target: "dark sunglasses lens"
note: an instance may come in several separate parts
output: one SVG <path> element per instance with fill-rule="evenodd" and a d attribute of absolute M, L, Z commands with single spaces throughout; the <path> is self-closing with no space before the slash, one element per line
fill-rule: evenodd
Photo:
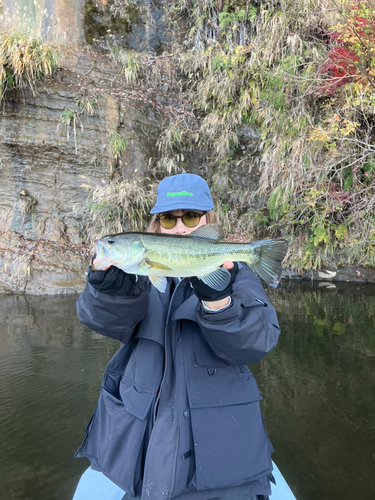
<path fill-rule="evenodd" d="M 183 222 L 186 226 L 191 228 L 196 226 L 199 224 L 200 218 L 199 214 L 197 214 L 193 212 L 188 212 L 184 214 L 182 218 Z"/>
<path fill-rule="evenodd" d="M 169 214 L 167 215 L 162 215 L 159 217 L 159 221 L 162 227 L 166 229 L 172 229 L 175 225 L 176 224 L 176 220 L 175 216 Z"/>

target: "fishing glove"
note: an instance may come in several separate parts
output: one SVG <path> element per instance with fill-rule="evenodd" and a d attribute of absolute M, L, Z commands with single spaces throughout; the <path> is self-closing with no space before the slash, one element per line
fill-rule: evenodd
<path fill-rule="evenodd" d="M 228 270 L 231 274 L 231 278 L 229 283 L 227 287 L 221 291 L 216 290 L 205 284 L 202 280 L 197 277 L 188 278 L 194 290 L 195 295 L 201 300 L 206 301 L 215 301 L 220 300 L 229 296 L 232 294 L 232 285 L 236 278 L 238 271 L 238 265 L 235 261 L 234 267 Z"/>
<path fill-rule="evenodd" d="M 114 266 L 112 266 L 106 270 L 91 271 L 92 266 L 89 267 L 87 280 L 98 292 L 115 295 L 126 295 L 133 289 L 134 285 L 137 280 L 137 276 L 133 274 L 129 274 Z"/>

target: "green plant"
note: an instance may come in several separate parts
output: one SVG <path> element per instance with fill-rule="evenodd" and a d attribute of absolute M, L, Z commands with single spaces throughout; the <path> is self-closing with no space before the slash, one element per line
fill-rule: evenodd
<path fill-rule="evenodd" d="M 110 149 L 116 160 L 122 156 L 125 151 L 127 147 L 127 142 L 129 139 L 129 137 L 125 137 L 123 138 L 117 133 L 112 133 L 110 139 Z"/>
<path fill-rule="evenodd" d="M 140 76 L 141 67 L 141 63 L 145 56 L 144 54 L 140 53 L 130 50 L 125 50 L 114 45 L 110 44 L 108 47 L 110 51 L 110 55 L 117 65 L 119 66 L 127 84 L 132 85 L 137 83 Z"/>
<path fill-rule="evenodd" d="M 268 200 L 267 206 L 271 220 L 276 221 L 282 219 L 288 212 L 291 200 L 290 193 L 289 196 L 286 192 L 286 188 L 282 186 L 277 186 L 271 195 Z"/>
<path fill-rule="evenodd" d="M 94 109 L 94 108 L 97 104 L 97 99 L 95 98 L 91 98 L 81 97 L 77 99 L 77 104 L 80 109 L 83 112 L 81 113 L 85 112 L 89 115 L 93 115 Z"/>
<path fill-rule="evenodd" d="M 109 11 L 111 15 L 115 18 L 119 17 L 128 24 L 130 24 L 135 15 L 139 8 L 135 0 L 94 0 L 98 8 Z"/>
<path fill-rule="evenodd" d="M 69 140 L 70 131 L 70 127 L 73 126 L 74 139 L 75 145 L 75 151 L 77 154 L 77 144 L 76 129 L 78 125 L 83 132 L 83 125 L 80 117 L 82 113 L 82 111 L 73 110 L 68 108 L 60 115 L 59 122 L 57 127 L 58 131 L 60 126 L 65 126 L 67 135 L 67 140 Z"/>
<path fill-rule="evenodd" d="M 97 105 L 97 101 L 94 97 L 90 99 L 81 97 L 76 100 L 77 105 L 77 109 L 74 110 L 70 108 L 65 109 L 61 115 L 60 114 L 57 130 L 59 130 L 60 126 L 65 126 L 67 135 L 67 140 L 69 140 L 70 134 L 70 129 L 73 125 L 73 130 L 75 147 L 75 151 L 77 154 L 77 135 L 76 133 L 78 125 L 83 133 L 84 128 L 81 117 L 85 112 L 90 115 L 92 115 L 94 110 L 94 106 Z"/>
<path fill-rule="evenodd" d="M 181 0 L 169 12 L 171 30 L 178 24 L 178 16 L 183 14 L 190 29 L 182 46 L 175 49 L 175 61 L 187 77 L 187 87 L 194 102 L 198 125 L 195 131 L 179 123 L 177 135 L 171 127 L 164 140 L 165 149 L 173 152 L 173 159 L 185 143 L 206 149 L 211 167 L 211 184 L 217 203 L 230 207 L 222 216 L 227 227 L 234 227 L 239 217 L 241 228 L 246 224 L 253 230 L 265 228 L 269 219 L 268 230 L 274 234 L 289 233 L 292 240 L 288 263 L 300 268 L 319 267 L 327 258 L 370 266 L 374 261 L 374 232 L 375 112 L 374 84 L 375 74 L 375 0 L 332 2 L 332 8 L 327 10 L 324 0 L 308 0 L 302 3 L 295 0 L 286 0 L 272 5 L 233 0 L 198 2 L 194 0 Z M 231 177 L 240 164 L 259 169 L 259 187 L 249 192 L 243 188 L 231 188 Z M 259 131 L 260 140 L 254 148 L 245 150 L 241 144 L 241 128 L 245 125 Z M 247 210 L 259 200 L 266 200 L 268 213 L 256 216 Z M 347 54 L 350 59 L 343 61 L 342 54 Z"/>
<path fill-rule="evenodd" d="M 21 33 L 13 31 L 0 32 L 0 102 L 3 97 L 5 91 L 14 88 L 24 88 L 29 87 L 34 93 L 36 84 L 40 80 L 52 76 L 58 65 L 58 58 L 56 50 L 51 46 L 42 42 L 40 39 Z"/>
<path fill-rule="evenodd" d="M 87 204 L 89 211 L 86 226 L 86 231 L 88 236 L 88 240 L 94 243 L 97 239 L 102 237 L 106 234 L 114 234 L 129 230 L 138 231 L 144 230 L 149 218 L 149 213 L 155 199 L 156 189 L 156 184 L 144 185 L 140 182 L 136 181 L 127 182 L 120 178 L 115 178 L 110 183 L 94 186 L 87 184 L 83 184 L 89 191 L 89 196 Z"/>
<path fill-rule="evenodd" d="M 228 7 L 229 6 L 225 5 L 223 11 L 218 14 L 219 24 L 220 28 L 224 28 L 224 29 L 230 25 L 232 25 L 236 27 L 236 23 L 238 23 L 242 21 L 246 16 L 246 10 L 244 9 L 239 10 L 238 8 L 235 12 L 230 12 L 228 11 Z"/>

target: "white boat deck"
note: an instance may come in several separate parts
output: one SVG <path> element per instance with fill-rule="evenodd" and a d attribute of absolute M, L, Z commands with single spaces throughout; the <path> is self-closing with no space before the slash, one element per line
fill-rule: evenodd
<path fill-rule="evenodd" d="M 74 500 L 124 500 L 124 491 L 122 490 L 108 479 L 104 474 L 93 470 L 89 467 L 82 476 L 73 499 Z M 272 493 L 269 500 L 296 500 L 296 498 L 289 487 L 277 466 L 273 463 L 274 468 L 273 473 L 276 483 L 276 485 L 272 484 Z M 93 491 L 95 492 L 93 497 Z"/>
<path fill-rule="evenodd" d="M 272 493 L 269 500 L 297 500 L 275 463 L 273 462 L 274 469 L 273 471 L 273 475 L 276 481 L 276 485 L 272 484 Z"/>

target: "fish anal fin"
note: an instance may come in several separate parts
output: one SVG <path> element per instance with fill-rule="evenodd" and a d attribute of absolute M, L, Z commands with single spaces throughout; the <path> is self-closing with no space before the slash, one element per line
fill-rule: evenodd
<path fill-rule="evenodd" d="M 154 276 L 148 276 L 153 286 L 155 286 L 160 292 L 164 293 L 166 289 L 167 285 L 167 281 L 166 277 Z"/>

